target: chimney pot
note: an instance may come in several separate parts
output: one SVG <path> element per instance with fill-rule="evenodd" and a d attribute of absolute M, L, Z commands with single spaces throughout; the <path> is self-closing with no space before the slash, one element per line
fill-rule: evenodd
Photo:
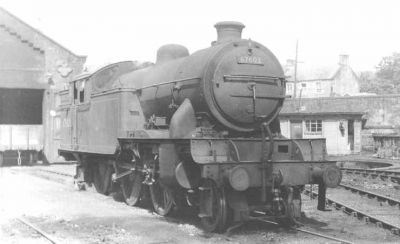
<path fill-rule="evenodd" d="M 218 38 L 217 37 L 217 42 L 223 42 L 235 40 L 240 40 L 241 38 L 242 30 L 245 26 L 245 25 L 239 22 L 233 21 L 223 21 L 215 24 L 214 26 L 217 30 L 217 34 Z"/>
<path fill-rule="evenodd" d="M 339 65 L 346 66 L 348 66 L 349 56 L 350 55 L 344 54 L 340 55 L 339 56 Z"/>

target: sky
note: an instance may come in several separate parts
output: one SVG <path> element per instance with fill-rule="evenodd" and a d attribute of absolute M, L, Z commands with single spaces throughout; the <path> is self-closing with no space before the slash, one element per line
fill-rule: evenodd
<path fill-rule="evenodd" d="M 164 44 L 171 43 L 181 44 L 187 47 L 191 53 L 209 46 L 212 41 L 216 39 L 215 22 L 229 20 L 240 21 L 246 25 L 242 37 L 260 42 L 271 50 L 284 65 L 288 59 L 294 59 L 297 39 L 299 44 L 298 53 L 299 61 L 311 65 L 328 65 L 337 64 L 340 54 L 348 54 L 350 64 L 356 72 L 374 70 L 384 56 L 388 56 L 395 52 L 400 52 L 400 1 L 378 0 L 374 1 L 338 0 L 331 1 L 259 0 L 158 0 L 96 0 L 0 0 L 0 5 L 7 10 L 75 53 L 88 56 L 87 63 L 89 67 L 124 60 L 155 61 L 157 49 Z"/>

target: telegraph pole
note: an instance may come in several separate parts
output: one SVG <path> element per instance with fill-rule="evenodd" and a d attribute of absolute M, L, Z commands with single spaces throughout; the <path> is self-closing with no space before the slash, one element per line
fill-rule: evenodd
<path fill-rule="evenodd" d="M 298 56 L 298 40 L 296 40 L 296 49 L 295 54 L 294 71 L 294 93 L 293 98 L 296 98 L 297 94 L 297 72 Z"/>

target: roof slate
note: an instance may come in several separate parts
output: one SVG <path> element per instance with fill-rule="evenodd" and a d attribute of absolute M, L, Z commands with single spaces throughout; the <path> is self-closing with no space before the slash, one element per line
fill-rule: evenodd
<path fill-rule="evenodd" d="M 334 98 L 309 98 L 307 99 L 286 99 L 282 108 L 280 114 L 284 115 L 295 114 L 311 114 L 309 115 L 316 114 L 363 114 L 364 110 L 360 107 L 354 104 L 349 105 L 348 101 L 346 99 Z"/>

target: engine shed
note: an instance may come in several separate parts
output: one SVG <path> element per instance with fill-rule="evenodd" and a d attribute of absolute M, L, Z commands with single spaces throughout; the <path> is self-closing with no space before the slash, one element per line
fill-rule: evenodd
<path fill-rule="evenodd" d="M 6 10 L 0 7 L 0 128 L 0 160 L 7 164 L 30 162 L 35 161 L 40 151 L 44 152 L 45 160 L 54 161 L 57 152 L 53 148 L 57 142 L 53 132 L 54 124 L 53 112 L 57 102 L 55 98 L 57 91 L 75 75 L 81 72 L 87 57 L 75 54 Z"/>

